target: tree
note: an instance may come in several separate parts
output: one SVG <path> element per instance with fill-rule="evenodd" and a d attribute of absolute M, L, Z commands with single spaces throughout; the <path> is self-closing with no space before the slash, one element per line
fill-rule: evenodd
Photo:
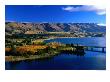
<path fill-rule="evenodd" d="M 12 51 L 10 51 L 12 55 L 17 55 L 16 46 L 17 45 L 12 45 L 11 50 Z"/>

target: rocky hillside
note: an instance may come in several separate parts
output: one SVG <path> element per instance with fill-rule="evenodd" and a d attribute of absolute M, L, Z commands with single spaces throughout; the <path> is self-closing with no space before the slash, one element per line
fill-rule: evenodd
<path fill-rule="evenodd" d="M 5 25 L 5 30 L 6 34 L 10 34 L 21 33 L 34 32 L 35 33 L 37 31 L 42 31 L 45 32 L 43 31 L 48 32 L 76 32 L 74 31 L 81 32 L 105 32 L 106 30 L 105 26 L 100 26 L 95 23 L 24 23 L 10 22 L 6 22 Z"/>

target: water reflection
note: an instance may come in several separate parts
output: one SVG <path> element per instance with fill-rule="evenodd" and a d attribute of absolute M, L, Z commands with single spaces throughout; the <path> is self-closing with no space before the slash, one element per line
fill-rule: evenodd
<path fill-rule="evenodd" d="M 78 56 L 71 54 L 65 54 L 63 53 L 59 55 L 52 58 L 50 58 L 42 60 L 43 59 L 39 60 L 29 60 L 17 62 L 6 62 L 6 69 L 11 69 L 26 70 L 105 70 L 106 68 L 106 57 L 104 53 L 94 52 L 88 52 L 90 51 L 86 52 L 85 56 Z"/>

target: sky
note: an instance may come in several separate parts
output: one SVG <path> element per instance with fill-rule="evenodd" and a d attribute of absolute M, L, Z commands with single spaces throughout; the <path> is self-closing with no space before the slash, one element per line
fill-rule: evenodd
<path fill-rule="evenodd" d="M 102 25 L 106 23 L 106 10 L 104 6 L 98 5 L 6 5 L 5 8 L 5 21 L 23 22 L 55 22 L 72 23 L 95 23 L 102 24 Z"/>

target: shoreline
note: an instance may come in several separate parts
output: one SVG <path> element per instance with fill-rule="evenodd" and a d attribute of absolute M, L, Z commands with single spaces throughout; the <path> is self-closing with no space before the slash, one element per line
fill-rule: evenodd
<path fill-rule="evenodd" d="M 43 40 L 48 40 L 61 38 L 98 38 L 96 37 L 54 37 L 54 38 L 42 39 Z M 102 37 L 97 37 L 100 38 Z M 106 38 L 105 36 L 104 38 Z"/>
<path fill-rule="evenodd" d="M 5 56 L 5 62 L 9 62 L 20 61 L 29 60 L 42 59 L 53 57 L 57 55 L 58 55 L 59 52 L 57 52 L 51 55 L 30 55 L 29 57 L 19 56 Z"/>

